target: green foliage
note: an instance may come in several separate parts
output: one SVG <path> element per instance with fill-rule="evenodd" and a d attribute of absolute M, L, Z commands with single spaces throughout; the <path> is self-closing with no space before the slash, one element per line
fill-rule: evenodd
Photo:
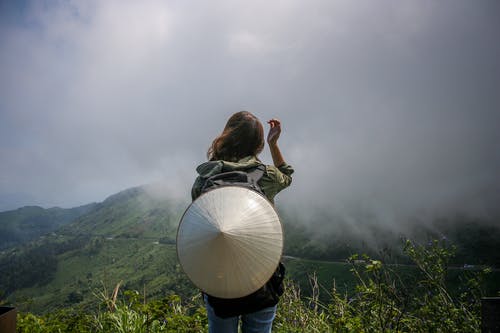
<path fill-rule="evenodd" d="M 415 245 L 410 240 L 406 242 L 405 251 L 408 255 L 418 266 L 422 275 L 416 286 L 415 292 L 411 295 L 415 305 L 414 313 L 419 319 L 418 325 L 421 330 L 427 332 L 440 330 L 448 332 L 471 332 L 478 331 L 480 323 L 480 311 L 481 281 L 485 274 L 490 273 L 488 268 L 468 278 L 465 284 L 468 288 L 458 297 L 451 297 L 445 282 L 448 264 L 455 251 L 455 247 L 448 245 L 445 240 L 432 240 L 427 246 Z"/>
<path fill-rule="evenodd" d="M 95 332 L 137 333 L 156 332 L 205 332 L 207 328 L 206 312 L 199 296 L 190 299 L 187 303 L 182 303 L 179 295 L 170 295 L 157 300 L 146 302 L 144 295 L 140 295 L 138 291 L 130 290 L 126 291 L 121 295 L 121 299 L 117 298 L 120 284 L 118 284 L 111 295 L 108 295 L 106 288 L 95 292 L 96 297 L 100 300 L 100 306 L 92 310 L 80 308 L 69 308 L 60 310 L 41 316 L 37 316 L 31 313 L 18 313 L 17 328 L 19 333 L 58 332 L 76 332 L 80 333 Z"/>
<path fill-rule="evenodd" d="M 86 313 L 84 309 L 78 308 L 66 308 L 41 316 L 37 316 L 31 313 L 18 313 L 17 320 L 17 332 L 34 333 L 59 332 L 92 332 L 93 326 L 94 324 L 92 316 Z"/>
<path fill-rule="evenodd" d="M 273 324 L 273 331 L 278 332 L 326 332 L 330 331 L 330 323 L 327 318 L 328 313 L 324 311 L 324 307 L 319 301 L 317 297 L 318 288 L 315 277 L 310 280 L 314 282 L 313 287 L 314 292 L 312 297 L 304 299 L 301 294 L 301 290 L 292 280 L 285 280 L 285 291 L 281 298 L 278 309 L 277 315 Z"/>
<path fill-rule="evenodd" d="M 334 283 L 327 302 L 321 301 L 319 296 L 322 289 L 315 274 L 310 277 L 311 296 L 305 297 L 301 294 L 301 288 L 291 280 L 285 280 L 285 292 L 281 299 L 272 332 L 480 332 L 480 300 L 483 277 L 489 273 L 488 268 L 481 271 L 470 271 L 463 281 L 464 288 L 456 295 L 449 292 L 446 280 L 448 266 L 455 249 L 443 240 L 434 240 L 425 245 L 419 245 L 407 240 L 403 250 L 420 270 L 405 276 L 402 271 L 366 256 L 351 256 L 348 261 L 357 283 L 354 294 L 340 293 Z M 18 332 L 154 332 L 207 332 L 206 312 L 200 294 L 182 301 L 180 296 L 174 294 L 147 301 L 145 295 L 131 289 L 119 294 L 119 283 L 110 294 L 105 287 L 95 294 L 101 302 L 95 309 L 72 308 L 61 310 L 41 316 L 25 313 L 18 314 Z"/>
<path fill-rule="evenodd" d="M 374 260 L 366 256 L 353 256 L 349 258 L 352 273 L 358 281 L 355 295 L 340 294 L 334 285 L 329 303 L 321 303 L 318 297 L 319 289 L 315 276 L 311 278 L 313 292 L 306 302 L 298 293 L 298 289 L 292 285 L 287 285 L 288 290 L 281 302 L 281 310 L 278 314 L 275 325 L 279 332 L 300 332 L 304 331 L 319 332 L 480 332 L 480 302 L 482 281 L 485 275 L 489 273 L 489 269 L 471 273 L 464 282 L 465 290 L 458 296 L 451 295 L 446 284 L 447 266 L 454 254 L 454 247 L 447 244 L 445 240 L 439 241 L 435 240 L 424 246 L 415 244 L 406 240 L 404 251 L 420 270 L 411 276 L 403 276 L 397 271 L 378 260 Z"/>

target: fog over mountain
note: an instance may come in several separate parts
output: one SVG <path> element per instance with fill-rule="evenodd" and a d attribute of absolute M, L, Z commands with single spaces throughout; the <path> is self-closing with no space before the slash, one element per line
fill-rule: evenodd
<path fill-rule="evenodd" d="M 0 2 L 0 211 L 28 205 L 71 207 L 97 201 L 128 187 L 158 182 L 157 191 L 188 200 L 196 166 L 204 161 L 207 148 L 232 113 L 243 109 L 253 112 L 263 121 L 276 116 L 283 121 L 281 147 L 286 159 L 296 170 L 292 187 L 277 197 L 278 205 L 296 207 L 305 221 L 324 215 L 336 216 L 349 224 L 367 218 L 393 225 L 418 217 L 423 220 L 446 216 L 464 215 L 497 221 L 500 213 L 500 3 L 494 1 L 379 1 L 375 2 L 325 1 L 240 2 L 218 1 L 94 1 Z M 272 162 L 267 151 L 261 157 L 266 162 Z"/>

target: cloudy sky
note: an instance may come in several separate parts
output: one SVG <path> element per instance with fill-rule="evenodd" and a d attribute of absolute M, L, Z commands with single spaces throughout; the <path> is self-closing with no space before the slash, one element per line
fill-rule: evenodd
<path fill-rule="evenodd" d="M 500 188 L 500 2 L 455 0 L 443 1 L 333 1 L 329 0 L 245 1 L 0 1 L 0 211 L 30 204 L 70 207 L 100 200 L 118 191 L 141 184 L 160 183 L 172 195 L 188 199 L 196 165 L 203 162 L 208 146 L 232 113 L 243 109 L 253 112 L 263 121 L 276 116 L 283 121 L 281 145 L 286 160 L 296 168 L 294 184 L 278 200 L 341 210 L 360 206 L 384 215 L 469 213 L 484 216 L 499 216 Z M 261 159 L 271 162 L 268 152 Z"/>

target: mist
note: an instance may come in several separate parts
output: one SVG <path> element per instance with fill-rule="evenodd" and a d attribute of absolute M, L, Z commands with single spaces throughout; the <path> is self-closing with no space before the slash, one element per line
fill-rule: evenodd
<path fill-rule="evenodd" d="M 143 184 L 156 184 L 155 193 L 188 200 L 197 165 L 205 161 L 207 148 L 232 113 L 247 109 L 264 121 L 274 117 L 281 120 L 284 128 L 279 142 L 286 161 L 295 168 L 293 185 L 277 196 L 278 207 L 291 210 L 304 224 L 351 225 L 367 220 L 398 230 L 412 221 L 427 221 L 446 216 L 472 216 L 495 222 L 500 216 L 500 40 L 500 5 L 495 2 L 449 1 L 394 2 L 303 1 L 234 3 L 230 1 L 192 2 L 79 1 L 13 4 L 2 3 L 0 26 L 0 211 L 27 205 L 71 207 L 104 199 L 117 191 Z M 261 160 L 272 163 L 267 150 Z"/>

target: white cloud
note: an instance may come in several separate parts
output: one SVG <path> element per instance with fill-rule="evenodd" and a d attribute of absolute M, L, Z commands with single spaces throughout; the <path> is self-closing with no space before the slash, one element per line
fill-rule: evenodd
<path fill-rule="evenodd" d="M 498 116 L 499 98 L 497 93 L 499 68 L 497 34 L 497 5 L 456 2 L 383 2 L 319 1 L 237 2 L 230 1 L 190 2 L 140 1 L 71 1 L 41 5 L 35 2 L 16 25 L 5 25 L 0 32 L 0 142 L 1 208 L 13 206 L 5 193 L 15 193 L 19 203 L 70 206 L 100 199 L 126 187 L 157 181 L 167 182 L 188 198 L 195 165 L 203 161 L 208 145 L 232 112 L 247 108 L 263 119 L 281 117 L 284 125 L 282 144 L 286 159 L 297 169 L 293 187 L 281 196 L 287 201 L 314 201 L 342 209 L 354 201 L 363 201 L 375 211 L 385 210 L 386 215 L 430 209 L 449 211 L 459 209 L 491 212 L 491 195 L 498 186 Z M 269 162 L 269 153 L 262 156 Z"/>

